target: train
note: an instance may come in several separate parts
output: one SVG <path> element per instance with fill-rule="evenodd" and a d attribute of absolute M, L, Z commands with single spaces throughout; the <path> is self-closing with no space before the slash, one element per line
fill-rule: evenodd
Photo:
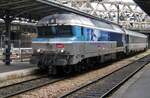
<path fill-rule="evenodd" d="M 57 13 L 50 15 L 43 18 L 37 23 L 37 38 L 34 38 L 32 41 L 33 54 L 30 61 L 33 64 L 37 64 L 37 65 L 41 70 L 46 71 L 50 74 L 54 75 L 60 72 L 70 73 L 73 70 L 80 71 L 86 69 L 91 68 L 97 64 L 102 65 L 99 63 L 108 62 L 106 61 L 117 59 L 119 56 L 128 55 L 134 52 L 145 51 L 148 47 L 148 36 L 145 35 L 140 33 L 122 28 L 121 26 L 111 22 L 101 19 L 96 19 L 83 16 L 75 14 L 76 13 Z"/>

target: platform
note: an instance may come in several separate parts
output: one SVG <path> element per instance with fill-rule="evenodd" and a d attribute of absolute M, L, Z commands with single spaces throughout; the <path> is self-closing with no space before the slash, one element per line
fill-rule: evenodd
<path fill-rule="evenodd" d="M 29 75 L 36 73 L 38 68 L 34 65 L 32 65 L 27 62 L 14 62 L 10 65 L 4 65 L 3 62 L 0 62 L 0 81 L 3 81 L 12 79 L 21 77 Z"/>
<path fill-rule="evenodd" d="M 147 65 L 140 71 L 129 80 L 114 93 L 110 98 L 150 98 L 150 64 Z"/>

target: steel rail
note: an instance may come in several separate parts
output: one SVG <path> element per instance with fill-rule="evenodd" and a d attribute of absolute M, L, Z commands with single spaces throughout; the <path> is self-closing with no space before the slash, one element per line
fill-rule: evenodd
<path fill-rule="evenodd" d="M 44 76 L 39 78 L 38 78 L 25 81 L 21 82 L 6 86 L 0 88 L 0 98 L 5 98 L 12 97 L 18 95 L 22 93 L 26 93 L 25 92 L 33 90 L 47 85 L 55 83 L 61 81 L 65 79 L 64 77 L 62 78 L 51 78 Z M 36 83 L 38 83 L 38 81 L 41 81 L 41 83 L 36 85 L 37 86 L 33 85 L 34 81 Z M 22 88 L 24 87 L 20 87 L 23 85 L 28 87 Z M 20 86 L 19 91 L 17 87 L 17 86 Z M 12 90 L 14 90 L 16 91 L 12 91 L 12 93 L 9 92 Z M 10 90 L 8 93 L 6 92 L 8 90 Z M 44 80 L 48 80 L 46 81 L 44 81 Z M 14 89 L 17 88 L 17 90 Z M 42 78 L 43 80 L 42 82 Z M 6 90 L 5 92 L 5 88 Z"/>
<path fill-rule="evenodd" d="M 115 86 L 107 92 L 100 97 L 102 98 L 106 98 L 112 94 L 113 94 L 113 92 L 117 91 L 122 85 L 130 79 L 138 72 L 142 69 L 143 69 L 146 64 L 142 66 L 137 69 L 127 77 L 124 79 L 119 83 L 117 83 L 119 84 Z M 147 64 L 148 64 L 148 63 L 147 62 Z"/>
<path fill-rule="evenodd" d="M 2 89 L 12 86 L 16 85 L 27 82 L 39 79 L 47 76 L 48 75 L 44 75 L 30 79 L 25 80 L 20 82 L 15 83 L 4 86 L 1 86 L 0 89 Z M 13 80 L 12 78 L 11 80 Z M 19 79 L 20 79 L 20 78 L 19 77 Z M 6 81 L 7 83 L 7 80 Z M 5 81 L 4 80 L 4 82 L 5 82 Z"/>
<path fill-rule="evenodd" d="M 111 94 L 124 83 L 128 80 L 135 74 L 140 70 L 146 65 L 150 62 L 148 59 L 148 61 L 146 60 L 142 60 L 145 58 L 150 56 L 150 55 L 148 55 L 146 56 L 141 58 L 137 60 L 132 62 L 133 63 L 128 64 L 125 66 L 109 74 L 105 76 L 94 80 L 86 84 L 82 85 L 77 88 L 73 89 L 72 91 L 68 92 L 61 96 L 59 97 L 62 98 L 70 98 L 67 96 L 70 96 L 77 92 L 80 92 L 80 90 L 85 89 L 90 86 L 93 85 L 98 82 L 102 80 L 116 72 L 121 70 L 126 67 L 131 65 L 132 64 L 136 63 L 137 62 L 145 62 L 145 64 L 143 64 L 140 68 L 139 66 L 136 70 L 126 77 L 120 82 L 112 88 L 105 93 L 98 97 L 103 98 L 105 98 Z"/>

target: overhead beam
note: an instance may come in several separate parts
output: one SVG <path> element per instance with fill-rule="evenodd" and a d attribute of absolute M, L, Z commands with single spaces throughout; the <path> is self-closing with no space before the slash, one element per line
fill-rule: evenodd
<path fill-rule="evenodd" d="M 9 10 L 12 10 L 21 9 L 31 7 L 39 5 L 36 3 L 31 3 L 33 4 L 28 5 L 30 4 L 26 4 L 19 6 L 14 7 Z"/>
<path fill-rule="evenodd" d="M 45 6 L 41 6 L 41 7 L 34 8 L 27 10 L 25 10 L 15 15 L 15 17 L 16 17 L 22 14 L 27 13 L 34 11 L 39 10 L 46 8 Z"/>
<path fill-rule="evenodd" d="M 0 4 L 0 7 L 7 7 L 5 6 L 9 7 L 8 6 L 17 4 L 26 2 L 27 1 L 31 1 L 29 0 L 19 0 L 21 1 L 11 2 L 3 4 Z"/>

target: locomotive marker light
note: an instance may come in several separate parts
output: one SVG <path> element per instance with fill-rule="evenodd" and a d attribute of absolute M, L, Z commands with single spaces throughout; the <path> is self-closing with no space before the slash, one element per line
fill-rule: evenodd
<path fill-rule="evenodd" d="M 39 49 L 37 49 L 37 52 L 40 53 L 42 51 Z"/>
<path fill-rule="evenodd" d="M 61 49 L 61 53 L 65 52 L 64 51 L 64 49 Z"/>

